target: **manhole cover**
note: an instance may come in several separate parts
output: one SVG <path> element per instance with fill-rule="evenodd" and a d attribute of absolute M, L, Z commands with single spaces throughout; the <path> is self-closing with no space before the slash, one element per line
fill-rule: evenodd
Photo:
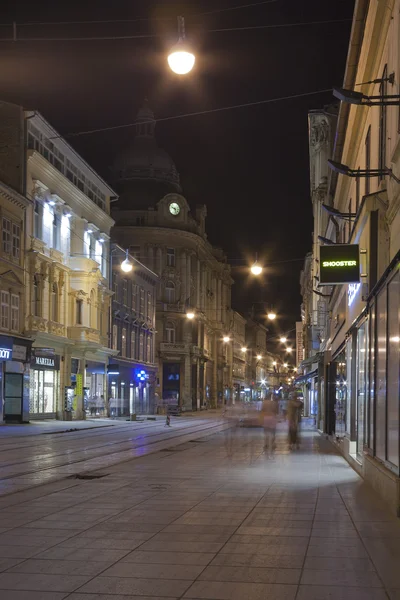
<path fill-rule="evenodd" d="M 70 479 L 89 480 L 93 480 L 102 478 L 107 476 L 109 474 L 91 474 L 93 475 L 87 474 L 75 474 L 68 477 Z"/>

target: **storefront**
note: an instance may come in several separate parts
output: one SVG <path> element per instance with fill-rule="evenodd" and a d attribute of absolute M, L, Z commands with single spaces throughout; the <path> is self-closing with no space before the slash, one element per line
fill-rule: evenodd
<path fill-rule="evenodd" d="M 0 336 L 0 423 L 6 422 L 27 422 L 29 419 L 29 381 L 31 341 L 26 339 L 6 336 Z"/>
<path fill-rule="evenodd" d="M 96 417 L 107 417 L 106 378 L 106 367 L 104 363 L 95 361 L 85 361 L 85 379 L 83 392 L 84 396 L 84 409 L 87 416 Z"/>
<path fill-rule="evenodd" d="M 30 383 L 29 408 L 29 413 L 30 419 L 55 419 L 59 406 L 60 378 L 60 356 L 56 355 L 54 349 L 50 348 L 33 348 L 31 358 Z"/>
<path fill-rule="evenodd" d="M 114 358 L 113 363 L 109 365 L 108 369 L 109 389 L 109 413 L 111 417 L 128 417 L 134 414 L 156 414 L 155 397 L 156 370 L 147 365 L 133 364 L 122 359 Z M 175 369 L 172 374 L 176 375 Z"/>

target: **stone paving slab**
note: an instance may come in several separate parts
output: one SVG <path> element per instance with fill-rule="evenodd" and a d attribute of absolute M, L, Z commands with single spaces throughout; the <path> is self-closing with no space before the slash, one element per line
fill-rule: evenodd
<path fill-rule="evenodd" d="M 108 463 L 102 479 L 53 482 L 0 498 L 0 598 L 6 600 L 183 600 L 400 600 L 400 522 L 391 516 L 375 494 L 334 450 L 330 443 L 311 430 L 302 431 L 301 450 L 290 453 L 287 446 L 287 433 L 282 423 L 278 433 L 275 460 L 268 460 L 263 452 L 262 430 L 233 430 L 230 437 L 223 431 L 215 431 L 198 441 L 189 442 L 183 428 L 181 449 L 166 431 L 156 443 L 169 448 L 169 452 L 159 451 L 129 461 Z M 87 442 L 82 431 L 73 438 L 74 449 L 80 454 Z"/>

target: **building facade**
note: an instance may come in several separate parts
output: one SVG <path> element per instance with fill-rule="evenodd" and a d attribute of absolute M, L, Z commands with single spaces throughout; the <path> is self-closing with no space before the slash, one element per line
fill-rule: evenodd
<path fill-rule="evenodd" d="M 159 276 L 156 311 L 156 358 L 158 365 L 156 392 L 160 403 L 178 405 L 184 410 L 198 410 L 207 406 L 218 406 L 230 399 L 232 394 L 232 353 L 230 345 L 223 342 L 223 337 L 229 333 L 231 322 L 231 284 L 230 268 L 222 251 L 214 247 L 208 242 L 205 230 L 206 206 L 198 206 L 193 214 L 182 192 L 177 171 L 172 160 L 157 144 L 155 136 L 155 120 L 151 109 L 146 104 L 138 113 L 133 142 L 116 159 L 114 168 L 116 188 L 120 196 L 113 213 L 116 224 L 113 230 L 113 239 Z"/>
<path fill-rule="evenodd" d="M 26 214 L 25 287 L 25 332 L 33 341 L 30 370 L 29 418 L 85 418 L 89 403 L 94 397 L 106 404 L 106 367 L 111 351 L 108 347 L 109 301 L 111 293 L 109 287 L 109 234 L 113 222 L 110 216 L 110 198 L 117 195 L 62 138 L 39 113 L 26 111 L 17 105 L 2 104 L 0 115 L 0 138 L 13 138 L 13 148 L 2 168 L 4 181 L 30 200 Z"/>
<path fill-rule="evenodd" d="M 232 399 L 233 403 L 237 403 L 246 399 L 246 388 L 248 387 L 246 377 L 246 360 L 247 356 L 246 337 L 246 319 L 236 311 L 233 311 L 233 319 L 232 336 L 231 340 L 233 357 L 232 362 L 232 384 L 233 388 L 232 395 Z"/>
<path fill-rule="evenodd" d="M 126 254 L 120 246 L 112 244 L 111 253 L 112 275 L 112 327 L 111 346 L 118 354 L 111 358 L 108 371 L 109 416 L 127 416 L 135 414 L 155 414 L 157 407 L 155 392 L 157 383 L 157 367 L 155 358 L 156 296 L 158 277 L 135 258 Z M 124 272 L 121 268 L 121 263 L 127 258 L 132 266 L 131 272 Z M 95 402 L 92 407 L 92 412 L 97 411 Z"/>
<path fill-rule="evenodd" d="M 330 215 L 320 235 L 336 243 L 352 246 L 358 244 L 360 251 L 360 279 L 358 283 L 317 287 L 318 291 L 328 295 L 328 311 L 331 316 L 326 323 L 320 345 L 319 383 L 321 394 L 319 425 L 324 432 L 334 435 L 345 456 L 385 498 L 395 514 L 400 514 L 399 453 L 399 378 L 400 230 L 400 145 L 399 106 L 385 106 L 385 96 L 400 93 L 398 78 L 400 66 L 400 1 L 394 0 L 384 3 L 377 0 L 367 2 L 359 0 L 356 4 L 343 88 L 351 91 L 359 82 L 371 82 L 355 88 L 367 96 L 381 97 L 381 105 L 368 107 L 341 103 L 331 159 L 354 170 L 353 177 L 332 172 L 327 181 L 327 203 L 337 211 Z"/>
<path fill-rule="evenodd" d="M 25 335 L 24 313 L 25 309 L 25 260 L 26 238 L 26 216 L 32 203 L 19 193 L 7 185 L 0 183 L 1 242 L 0 249 L 0 424 L 4 422 L 21 422 L 29 420 L 29 379 L 31 350 L 32 340 Z"/>

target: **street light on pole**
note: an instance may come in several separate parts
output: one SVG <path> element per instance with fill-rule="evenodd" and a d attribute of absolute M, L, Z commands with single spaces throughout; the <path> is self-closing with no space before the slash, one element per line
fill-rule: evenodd
<path fill-rule="evenodd" d="M 185 24 L 183 16 L 178 16 L 178 30 L 179 38 L 177 43 L 171 50 L 168 57 L 168 62 L 169 66 L 173 72 L 179 75 L 186 75 L 191 71 L 195 63 L 195 57 L 187 43 L 185 37 Z"/>

